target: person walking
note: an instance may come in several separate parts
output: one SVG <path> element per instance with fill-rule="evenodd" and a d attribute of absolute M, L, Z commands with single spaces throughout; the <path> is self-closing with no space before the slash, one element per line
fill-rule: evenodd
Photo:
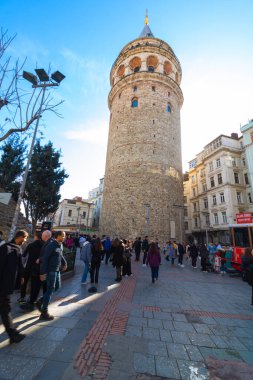
<path fill-rule="evenodd" d="M 14 327 L 11 315 L 11 294 L 13 294 L 15 287 L 16 279 L 18 275 L 22 270 L 21 255 L 21 245 L 26 241 L 28 237 L 28 233 L 23 230 L 18 230 L 15 234 L 13 239 L 9 242 L 3 244 L 0 248 L 0 313 L 2 322 L 9 337 L 10 344 L 14 343 L 18 343 L 25 338 L 25 334 L 19 333 L 17 329 Z M 21 274 L 21 283 L 23 282 Z"/>
<path fill-rule="evenodd" d="M 81 284 L 84 285 L 88 283 L 87 278 L 89 272 L 92 255 L 92 249 L 91 236 L 87 234 L 86 239 L 81 249 L 80 255 L 80 259 L 84 262 L 84 269 L 81 280 Z"/>
<path fill-rule="evenodd" d="M 171 266 L 175 267 L 173 266 L 175 266 L 174 262 L 176 257 L 176 252 L 173 242 L 169 241 L 168 254 L 170 258 L 171 262 Z"/>
<path fill-rule="evenodd" d="M 157 243 L 152 242 L 150 245 L 147 256 L 147 259 L 146 264 L 150 266 L 151 270 L 152 283 L 153 283 L 158 280 L 159 271 L 159 267 L 161 263 L 161 257 L 160 252 L 156 244 Z"/>
<path fill-rule="evenodd" d="M 48 306 L 50 302 L 51 298 L 53 292 L 58 290 L 61 286 L 60 267 L 63 272 L 67 269 L 67 263 L 63 255 L 63 248 L 62 244 L 65 238 L 65 231 L 56 231 L 54 235 L 54 240 L 48 244 L 42 257 L 40 268 L 40 278 L 42 282 L 46 280 L 47 286 L 47 290 L 43 296 L 43 300 L 42 302 L 40 320 L 52 320 L 55 318 L 48 313 Z"/>
<path fill-rule="evenodd" d="M 111 252 L 111 245 L 112 247 L 111 241 L 109 236 L 107 236 L 104 240 L 103 244 L 105 259 L 105 264 L 107 265 L 110 258 Z"/>
<path fill-rule="evenodd" d="M 203 272 L 207 272 L 207 261 L 209 253 L 205 244 L 203 243 L 202 243 L 199 248 L 200 255 L 201 259 L 201 269 Z"/>
<path fill-rule="evenodd" d="M 124 248 L 123 241 L 116 238 L 113 243 L 113 253 L 112 264 L 116 269 L 116 277 L 115 281 L 120 282 L 122 279 L 122 270 L 124 262 Z"/>
<path fill-rule="evenodd" d="M 194 243 L 192 244 L 191 244 L 189 248 L 189 253 L 190 251 L 189 256 L 191 257 L 192 261 L 192 266 L 195 270 L 197 267 L 197 263 L 198 253 L 198 249 L 195 243 Z"/>
<path fill-rule="evenodd" d="M 132 276 L 131 265 L 131 255 L 132 257 L 131 250 L 132 250 L 130 245 L 130 241 L 128 240 L 123 240 L 124 246 L 124 257 L 123 270 L 122 275 L 126 277 L 131 276 Z"/>
<path fill-rule="evenodd" d="M 24 276 L 24 281 L 21 285 L 21 300 L 25 300 L 27 283 L 30 278 L 31 286 L 30 293 L 30 297 L 28 301 L 24 303 L 21 303 L 20 308 L 23 310 L 34 310 L 34 303 L 37 299 L 41 285 L 39 273 L 39 262 L 40 254 L 43 244 L 41 233 L 40 231 L 36 231 L 34 237 L 34 241 L 27 246 L 22 256 L 22 257 L 27 258 L 26 264 L 23 270 Z"/>
<path fill-rule="evenodd" d="M 147 255 L 149 247 L 148 236 L 145 236 L 144 240 L 142 242 L 143 258 L 143 266 L 146 266 L 146 263 Z"/>
<path fill-rule="evenodd" d="M 178 254 L 178 264 L 179 266 L 184 267 L 183 262 L 183 257 L 186 252 L 185 251 L 184 245 L 180 243 L 178 243 L 178 248 L 177 246 Z"/>
<path fill-rule="evenodd" d="M 140 260 L 141 244 L 141 237 L 140 237 L 136 238 L 136 239 L 134 243 L 134 246 L 133 247 L 135 251 L 135 261 L 139 261 Z"/>
<path fill-rule="evenodd" d="M 92 253 L 90 269 L 90 277 L 91 287 L 87 290 L 91 293 L 93 293 L 97 292 L 97 290 L 96 286 L 93 286 L 98 284 L 99 272 L 100 267 L 101 263 L 101 259 L 103 251 L 103 246 L 101 242 L 100 238 L 96 238 L 96 239 L 92 247 Z"/>

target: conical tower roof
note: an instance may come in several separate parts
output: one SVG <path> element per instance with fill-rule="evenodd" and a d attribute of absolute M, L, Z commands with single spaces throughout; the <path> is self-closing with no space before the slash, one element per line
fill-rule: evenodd
<path fill-rule="evenodd" d="M 154 36 L 148 24 L 149 24 L 148 18 L 148 14 L 146 10 L 145 25 L 139 37 L 140 38 L 151 37 L 151 38 L 153 37 L 154 39 Z"/>

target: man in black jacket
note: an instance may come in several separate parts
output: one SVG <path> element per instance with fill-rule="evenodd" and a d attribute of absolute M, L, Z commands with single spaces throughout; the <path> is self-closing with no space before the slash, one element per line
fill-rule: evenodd
<path fill-rule="evenodd" d="M 36 300 L 41 284 L 39 276 L 39 260 L 41 249 L 43 245 L 43 242 L 41 238 L 41 232 L 36 230 L 34 237 L 34 241 L 27 246 L 23 253 L 22 258 L 26 258 L 26 263 L 23 269 L 23 275 L 24 281 L 21 287 L 21 292 L 20 294 L 21 298 L 17 301 L 19 301 L 21 309 L 28 310 L 33 310 L 34 306 L 33 305 Z M 27 284 L 30 278 L 31 282 L 31 291 L 30 298 L 28 302 L 24 303 L 26 294 Z"/>
<path fill-rule="evenodd" d="M 13 240 L 4 244 L 0 248 L 0 313 L 2 320 L 2 322 L 10 339 L 10 343 L 17 343 L 24 339 L 25 335 L 18 332 L 14 326 L 10 312 L 11 312 L 11 304 L 10 295 L 14 292 L 17 275 L 21 272 L 21 245 L 27 240 L 28 234 L 25 230 L 20 230 L 16 232 Z"/>
<path fill-rule="evenodd" d="M 47 285 L 47 289 L 43 296 L 41 311 L 40 320 L 52 320 L 55 318 L 48 313 L 48 307 L 53 291 L 58 290 L 61 284 L 60 273 L 60 267 L 63 272 L 67 269 L 67 265 L 66 261 L 63 256 L 63 250 L 62 243 L 65 238 L 65 231 L 57 231 L 54 235 L 55 239 L 46 246 L 44 250 L 43 256 L 41 257 L 40 274 L 40 281 L 46 281 Z"/>

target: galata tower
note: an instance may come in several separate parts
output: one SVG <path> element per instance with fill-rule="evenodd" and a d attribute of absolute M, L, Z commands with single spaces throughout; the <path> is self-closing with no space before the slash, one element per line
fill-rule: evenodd
<path fill-rule="evenodd" d="M 100 228 L 100 233 L 125 238 L 132 238 L 148 235 L 150 239 L 158 239 L 161 243 L 166 241 L 170 238 L 181 240 L 183 236 L 183 208 L 183 195 L 180 118 L 180 111 L 183 101 L 183 96 L 180 87 L 182 73 L 180 63 L 170 46 L 165 42 L 155 37 L 151 30 L 146 16 L 145 25 L 139 37 L 126 45 L 122 50 L 113 64 L 110 75 L 111 89 L 108 100 L 110 112 L 110 121 L 102 208 Z"/>

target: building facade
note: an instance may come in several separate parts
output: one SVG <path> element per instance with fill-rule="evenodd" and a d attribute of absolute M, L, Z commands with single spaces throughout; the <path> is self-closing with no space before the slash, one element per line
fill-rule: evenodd
<path fill-rule="evenodd" d="M 184 186 L 185 221 L 186 235 L 191 236 L 198 241 L 219 242 L 226 243 L 230 242 L 229 224 L 236 224 L 236 214 L 243 212 L 253 211 L 252 194 L 252 188 L 250 184 L 246 153 L 242 137 L 238 139 L 238 135 L 233 133 L 229 136 L 221 135 L 204 147 L 203 151 L 196 156 L 189 164 L 189 171 L 185 177 Z"/>
<path fill-rule="evenodd" d="M 59 227 L 62 229 L 66 229 L 69 231 L 77 232 L 88 233 L 92 227 L 94 209 L 95 207 L 92 202 L 88 202 L 84 200 L 80 197 L 76 197 L 72 199 L 64 199 L 61 201 L 53 219 L 53 228 L 55 229 Z"/>
<path fill-rule="evenodd" d="M 180 110 L 183 103 L 183 96 L 180 87 L 182 73 L 180 63 L 170 46 L 165 42 L 153 36 L 146 17 L 145 26 L 139 38 L 132 41 L 123 48 L 113 65 L 110 74 L 111 90 L 109 96 L 110 122 L 104 186 L 102 211 L 100 229 L 101 233 L 129 238 L 147 235 L 151 238 L 157 238 L 161 241 L 165 241 L 170 237 L 179 239 L 183 232 L 181 212 L 175 205 L 183 205 L 183 192 L 181 146 Z"/>
<path fill-rule="evenodd" d="M 101 211 L 103 199 L 103 192 L 104 182 L 104 178 L 103 178 L 99 180 L 99 186 L 96 188 L 92 189 L 89 193 L 88 198 L 89 202 L 91 202 L 94 204 L 93 221 L 92 223 L 94 227 L 98 228 L 99 227 Z"/>

